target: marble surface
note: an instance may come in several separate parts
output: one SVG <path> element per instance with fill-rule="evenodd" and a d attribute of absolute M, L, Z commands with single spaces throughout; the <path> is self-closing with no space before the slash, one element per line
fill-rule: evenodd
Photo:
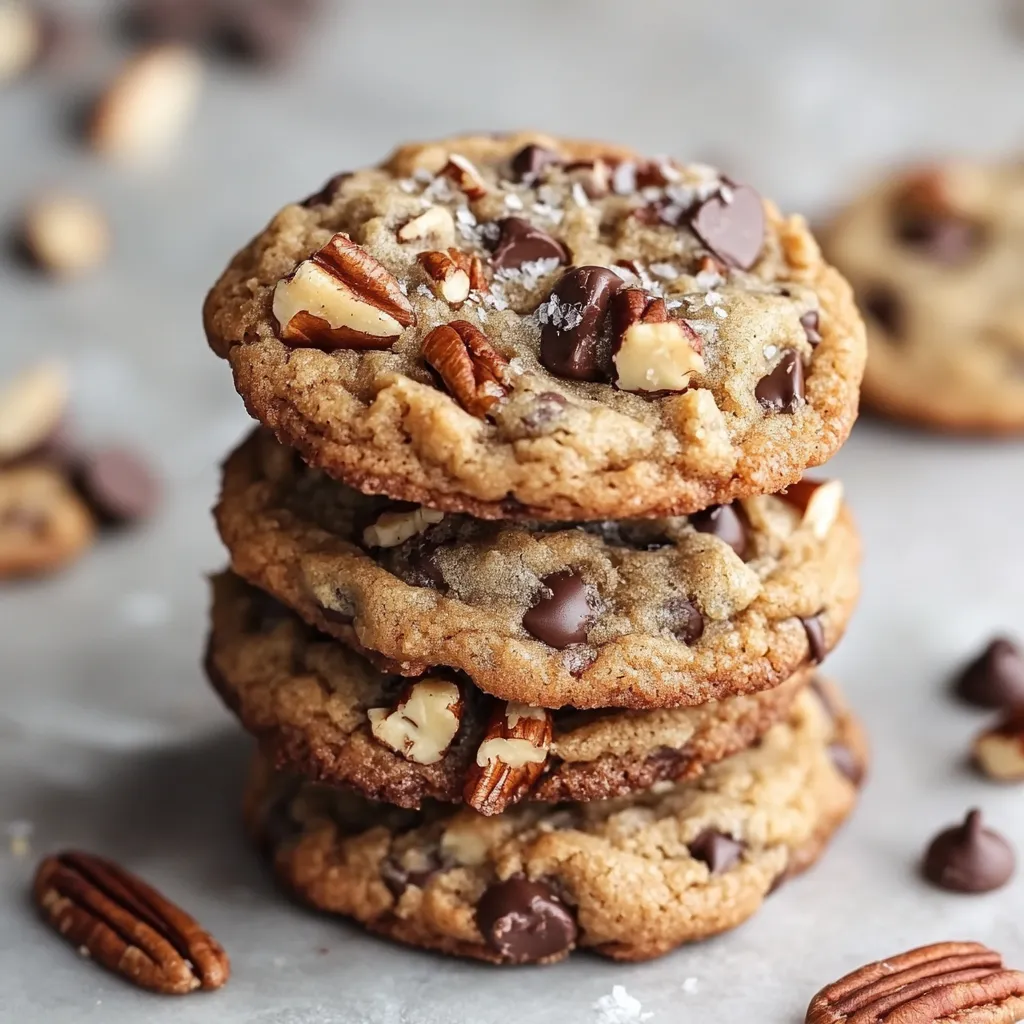
<path fill-rule="evenodd" d="M 965 764 L 970 738 L 985 720 L 949 701 L 944 690 L 952 668 L 996 628 L 1024 633 L 1023 447 L 1019 444 L 961 443 L 863 422 L 831 468 L 844 479 L 867 541 L 863 607 L 828 670 L 846 684 L 874 739 L 873 772 L 858 813 L 819 868 L 787 888 L 740 931 L 647 965 L 617 966 L 584 955 L 554 969 L 493 970 L 394 948 L 278 897 L 240 838 L 238 799 L 249 745 L 205 686 L 198 668 L 206 610 L 205 575 L 224 561 L 209 518 L 219 458 L 247 427 L 226 370 L 204 348 L 198 310 L 205 289 L 231 252 L 286 199 L 309 191 L 339 168 L 375 159 L 399 139 L 478 127 L 535 125 L 718 161 L 787 205 L 819 215 L 882 163 L 927 152 L 1009 152 L 1023 140 L 1024 41 L 1007 30 L 1008 7 L 988 0 L 871 0 L 839 5 L 810 0 L 610 3 L 604 1 L 418 2 L 333 3 L 304 65 L 276 78 L 212 67 L 198 120 L 173 162 L 145 173 L 102 167 L 65 140 L 68 103 L 81 92 L 75 80 L 41 80 L 0 91 L 0 214 L 7 219 L 42 185 L 69 185 L 104 202 L 116 227 L 116 257 L 83 282 L 58 287 L 0 263 L 0 374 L 54 353 L 71 362 L 82 432 L 92 438 L 130 437 L 152 456 L 167 481 L 169 497 L 158 519 L 139 532 L 108 539 L 63 577 L 0 589 L 0 906 L 0 1021 L 267 1024 L 480 1024 L 602 1021 L 593 1004 L 621 983 L 658 1022 L 748 1020 L 797 1024 L 814 990 L 861 962 L 934 940 L 970 937 L 991 943 L 1024 966 L 1023 877 L 1002 894 L 966 899 L 929 890 L 915 875 L 915 862 L 930 835 L 976 803 L 1024 850 L 1024 792 L 980 781 Z M 35 919 L 26 891 L 37 855 L 69 845 L 104 852 L 132 866 L 198 915 L 231 951 L 235 975 L 221 992 L 178 1001 L 141 994 L 75 956 Z M 19 857 L 12 839 L 28 834 L 31 851 Z"/>

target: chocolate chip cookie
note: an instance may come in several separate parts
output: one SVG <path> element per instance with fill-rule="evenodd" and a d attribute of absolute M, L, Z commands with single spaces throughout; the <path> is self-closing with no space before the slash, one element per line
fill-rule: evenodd
<path fill-rule="evenodd" d="M 1019 284 L 1024 272 L 1024 164 L 987 165 L 954 163 L 916 168 L 893 175 L 855 201 L 834 221 L 824 242 L 829 256 L 853 284 L 867 323 L 870 353 L 864 384 L 864 402 L 884 414 L 942 430 L 996 434 L 1024 431 L 1024 301 Z"/>
<path fill-rule="evenodd" d="M 844 279 L 826 264 L 801 217 L 784 217 L 755 191 L 707 167 L 647 159 L 621 147 L 524 135 L 464 137 L 400 148 L 382 167 L 336 176 L 317 194 L 285 208 L 233 261 L 207 298 L 204 319 L 210 345 L 232 365 L 235 382 L 251 413 L 313 464 L 362 491 L 486 518 L 581 520 L 684 514 L 739 497 L 780 490 L 838 450 L 854 421 L 865 352 L 863 328 Z"/>
<path fill-rule="evenodd" d="M 47 465 L 15 464 L 0 469 L 0 578 L 28 576 L 55 571 L 74 561 L 91 545 L 95 532 L 95 523 L 88 509 L 60 471 Z"/>
<path fill-rule="evenodd" d="M 603 799 L 647 788 L 657 782 L 696 777 L 709 765 L 751 744 L 787 712 L 811 674 L 808 669 L 773 690 L 695 707 L 649 711 L 553 712 L 505 703 L 478 691 L 460 673 L 438 668 L 413 681 L 379 672 L 345 646 L 306 625 L 274 599 L 227 573 L 214 578 L 212 624 L 206 664 L 211 681 L 275 764 L 328 783 L 349 784 L 370 797 L 406 807 L 419 807 L 424 799 L 466 803 L 483 813 L 494 814 L 523 799 L 546 801 Z M 523 721 L 508 724 L 516 712 Z"/>
<path fill-rule="evenodd" d="M 811 864 L 852 808 L 866 761 L 862 733 L 832 690 L 823 690 L 825 702 L 812 690 L 800 695 L 788 720 L 769 729 L 759 745 L 715 765 L 694 781 L 661 785 L 627 799 L 550 807 L 527 803 L 491 819 L 431 803 L 418 813 L 369 802 L 344 790 L 307 783 L 272 773 L 266 761 L 257 762 L 246 796 L 246 819 L 252 836 L 268 854 L 282 883 L 315 908 L 345 915 L 394 940 L 451 954 L 508 964 L 555 961 L 582 947 L 619 960 L 643 960 L 741 924 L 785 878 Z"/>
<path fill-rule="evenodd" d="M 216 516 L 236 572 L 297 610 L 309 623 L 359 649 L 386 670 L 414 676 L 437 664 L 464 670 L 478 687 L 502 699 L 555 708 L 653 707 L 694 704 L 773 686 L 811 661 L 820 661 L 841 636 L 856 601 L 859 542 L 837 483 L 793 485 L 786 497 L 756 497 L 683 518 L 574 524 L 487 521 L 368 497 L 307 466 L 262 430 L 229 457 Z"/>

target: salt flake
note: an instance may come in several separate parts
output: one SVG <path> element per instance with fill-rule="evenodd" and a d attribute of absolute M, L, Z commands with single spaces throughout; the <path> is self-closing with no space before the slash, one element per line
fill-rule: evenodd
<path fill-rule="evenodd" d="M 597 1013 L 596 1021 L 600 1024 L 632 1024 L 650 1019 L 654 1014 L 642 1010 L 642 1005 L 639 1000 L 629 994 L 623 985 L 614 985 L 611 994 L 602 996 L 594 1003 L 593 1008 Z"/>

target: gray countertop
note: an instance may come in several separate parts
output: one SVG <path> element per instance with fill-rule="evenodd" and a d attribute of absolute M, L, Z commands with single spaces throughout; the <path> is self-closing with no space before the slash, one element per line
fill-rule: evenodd
<path fill-rule="evenodd" d="M 0 375 L 54 353 L 72 364 L 78 420 L 89 438 L 129 437 L 150 454 L 168 482 L 169 497 L 157 520 L 135 533 L 110 538 L 62 577 L 0 589 L 0 907 L 0 1021 L 417 1024 L 597 1021 L 593 1003 L 621 983 L 658 1022 L 752 1020 L 798 1024 L 812 992 L 860 962 L 950 937 L 986 940 L 1024 967 L 1024 876 L 999 895 L 963 899 L 928 889 L 915 875 L 916 860 L 931 834 L 976 803 L 1024 850 L 1024 791 L 983 783 L 965 764 L 970 738 L 985 720 L 948 701 L 943 689 L 954 665 L 997 628 L 1024 632 L 1023 447 L 942 440 L 863 422 L 830 470 L 843 478 L 867 540 L 863 602 L 846 642 L 828 665 L 867 720 L 874 746 L 873 772 L 856 817 L 818 868 L 786 889 L 740 931 L 646 965 L 618 966 L 584 955 L 553 969 L 493 970 L 396 948 L 291 904 L 275 892 L 239 835 L 239 796 L 249 744 L 209 691 L 198 669 L 207 603 L 204 576 L 224 561 L 209 518 L 219 459 L 248 426 L 225 369 L 207 352 L 198 322 L 202 295 L 228 257 L 286 199 L 309 191 L 336 170 L 379 158 L 396 140 L 478 127 L 538 126 L 718 161 L 790 207 L 820 213 L 880 164 L 924 152 L 1008 152 L 1023 139 L 1024 41 L 1007 31 L 1005 6 L 985 0 L 870 0 L 840 5 L 807 0 L 688 2 L 335 3 L 303 66 L 275 78 L 212 67 L 198 120 L 171 164 L 145 173 L 110 169 L 68 144 L 62 133 L 72 83 L 45 79 L 0 91 L 0 203 L 7 218 L 41 185 L 69 185 L 107 205 L 118 237 L 110 265 L 82 282 L 55 286 L 0 263 Z M 68 845 L 104 852 L 136 869 L 198 916 L 232 953 L 234 978 L 217 994 L 171 1000 L 142 994 L 78 958 L 35 919 L 26 890 L 39 853 Z M 28 856 L 7 840 L 30 832 Z"/>

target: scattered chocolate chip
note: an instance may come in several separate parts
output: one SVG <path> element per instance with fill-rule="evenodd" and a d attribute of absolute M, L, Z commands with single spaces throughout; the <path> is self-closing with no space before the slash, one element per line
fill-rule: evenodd
<path fill-rule="evenodd" d="M 491 264 L 495 270 L 516 270 L 524 264 L 541 260 L 556 259 L 561 263 L 568 263 L 568 254 L 564 246 L 556 239 L 542 229 L 519 217 L 509 217 L 497 222 L 500 232 L 497 243 L 491 258 Z"/>
<path fill-rule="evenodd" d="M 999 637 L 992 640 L 981 654 L 966 666 L 955 683 L 955 692 L 963 701 L 981 707 L 1002 709 L 1024 704 L 1024 654 L 1019 647 L 1007 638 Z"/>
<path fill-rule="evenodd" d="M 940 888 L 963 893 L 981 893 L 998 889 L 1007 883 L 1015 872 L 1015 853 L 1007 840 L 994 831 L 984 828 L 980 811 L 974 809 L 969 812 L 963 824 L 945 830 L 937 835 L 927 849 L 922 866 L 924 877 Z"/>
<path fill-rule="evenodd" d="M 748 270 L 756 263 L 764 243 L 765 219 L 763 204 L 760 195 L 748 186 L 734 186 L 724 185 L 720 193 L 703 202 L 691 216 L 691 224 L 695 232 L 710 250 L 729 265 Z"/>
<path fill-rule="evenodd" d="M 703 615 L 689 599 L 681 596 L 675 596 L 666 603 L 665 608 L 666 628 L 679 640 L 687 646 L 691 646 L 699 640 L 703 634 L 705 626 Z"/>
<path fill-rule="evenodd" d="M 929 258 L 943 264 L 953 266 L 961 264 L 970 259 L 978 249 L 984 235 L 977 224 L 950 211 L 915 209 L 910 208 L 897 213 L 894 228 L 897 239 L 907 246 L 916 249 Z"/>
<path fill-rule="evenodd" d="M 541 578 L 542 589 L 540 599 L 523 615 L 523 627 L 533 636 L 552 647 L 560 650 L 572 645 L 585 642 L 589 630 L 596 619 L 592 592 L 581 576 L 570 570 L 565 570 Z"/>
<path fill-rule="evenodd" d="M 603 267 L 586 266 L 569 270 L 556 284 L 547 303 L 542 304 L 540 311 L 545 320 L 541 335 L 540 360 L 547 369 L 559 376 L 575 380 L 598 381 L 606 375 L 600 351 L 602 330 L 611 299 L 623 284 L 622 280 L 615 272 Z"/>
<path fill-rule="evenodd" d="M 156 511 L 161 495 L 161 485 L 148 467 L 137 455 L 123 448 L 110 447 L 86 453 L 80 460 L 76 476 L 78 487 L 97 515 L 104 521 L 111 524 L 127 524 L 148 518 Z"/>
<path fill-rule="evenodd" d="M 808 642 L 811 661 L 815 664 L 819 664 L 824 660 L 827 653 L 827 649 L 821 612 L 813 616 L 805 618 L 801 616 L 800 621 L 804 628 Z"/>
<path fill-rule="evenodd" d="M 813 346 L 817 346 L 822 340 L 822 336 L 820 332 L 820 316 L 817 310 L 811 310 L 801 316 L 800 322 L 804 330 L 807 341 Z"/>
<path fill-rule="evenodd" d="M 689 522 L 697 532 L 710 534 L 722 540 L 732 548 L 742 559 L 747 549 L 749 537 L 746 516 L 738 502 L 722 505 L 713 505 L 702 511 L 690 516 Z"/>
<path fill-rule="evenodd" d="M 744 844 L 723 833 L 713 829 L 705 829 L 689 845 L 689 850 L 692 857 L 706 864 L 712 875 L 723 873 L 738 863 L 744 849 Z"/>
<path fill-rule="evenodd" d="M 522 416 L 520 423 L 526 432 L 527 436 L 536 436 L 542 433 L 561 417 L 568 403 L 563 395 L 553 392 L 542 392 L 535 397 L 532 408 Z"/>
<path fill-rule="evenodd" d="M 864 777 L 864 767 L 861 761 L 847 745 L 838 742 L 829 745 L 828 750 L 829 757 L 836 770 L 856 786 L 860 786 Z"/>
<path fill-rule="evenodd" d="M 570 911 L 548 885 L 517 876 L 493 885 L 485 891 L 476 908 L 476 923 L 488 944 L 505 959 L 517 963 L 534 962 L 560 954 L 572 948 L 577 935 L 577 926 Z"/>
<path fill-rule="evenodd" d="M 903 332 L 903 307 L 901 301 L 893 290 L 883 285 L 874 285 L 863 291 L 860 296 L 860 305 L 865 315 L 893 338 L 899 338 Z"/>
<path fill-rule="evenodd" d="M 558 154 L 548 148 L 533 144 L 529 144 L 514 155 L 511 161 L 511 169 L 516 180 L 531 182 L 541 175 L 549 167 L 559 165 L 562 161 Z"/>
<path fill-rule="evenodd" d="M 787 349 L 782 354 L 775 368 L 758 382 L 754 395 L 766 411 L 793 414 L 804 402 L 804 369 L 799 354 L 795 350 Z"/>
<path fill-rule="evenodd" d="M 331 177 L 319 191 L 310 195 L 299 204 L 305 208 L 311 208 L 316 206 L 327 205 L 333 202 L 341 185 L 352 176 L 351 172 L 342 172 Z"/>

